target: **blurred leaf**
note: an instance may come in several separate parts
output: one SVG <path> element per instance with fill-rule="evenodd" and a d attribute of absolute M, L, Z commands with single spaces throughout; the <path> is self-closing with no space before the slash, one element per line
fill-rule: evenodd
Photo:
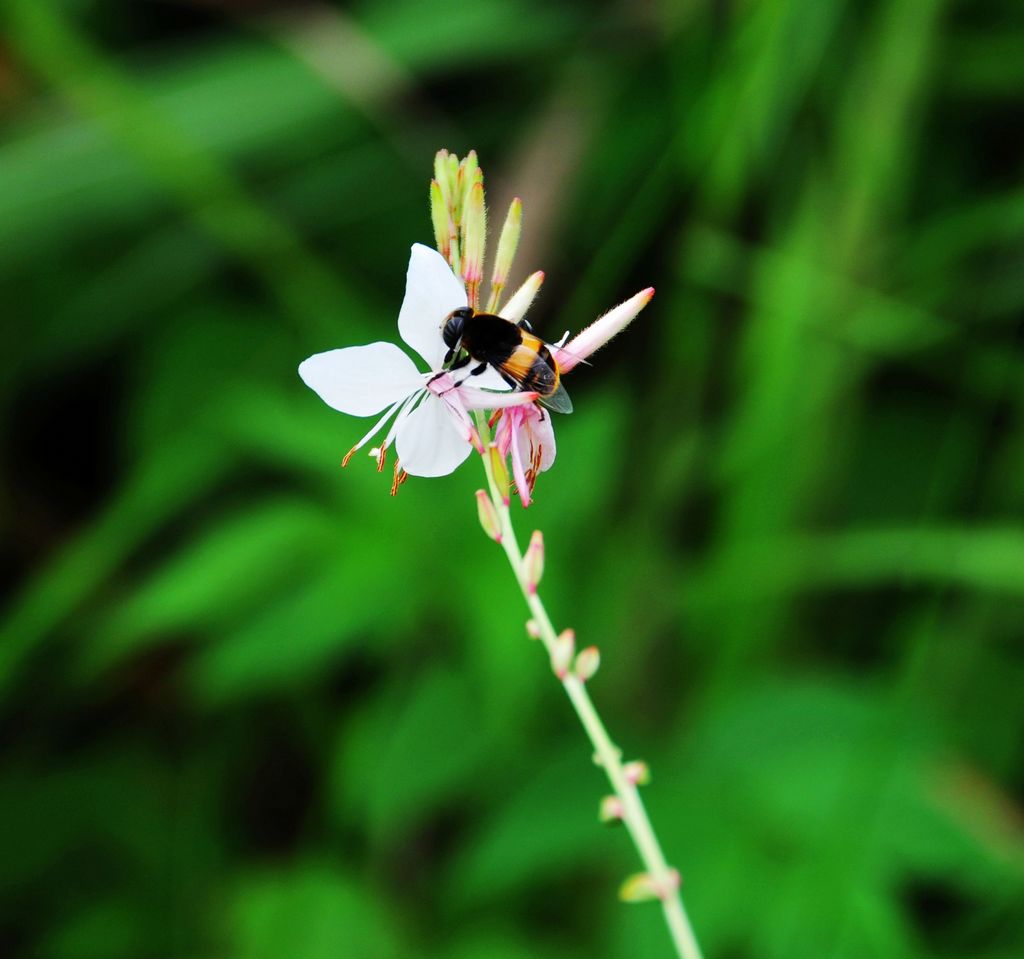
<path fill-rule="evenodd" d="M 721 567 L 706 570 L 687 585 L 687 604 L 747 601 L 795 588 L 806 589 L 827 586 L 861 586 L 875 582 L 891 582 L 908 587 L 928 583 L 958 585 L 1015 596 L 1024 591 L 1024 531 L 1013 527 L 968 529 L 919 527 L 903 529 L 847 530 L 836 533 L 793 535 L 774 541 L 751 542 L 722 557 Z"/>
<path fill-rule="evenodd" d="M 129 600 L 118 604 L 99 632 L 88 657 L 95 668 L 142 646 L 190 630 L 220 626 L 237 618 L 240 611 L 265 600 L 269 593 L 309 572 L 312 561 L 320 557 L 330 540 L 330 527 L 325 514 L 300 500 L 268 501 L 261 509 L 226 518 L 209 536 L 189 542 L 186 549 L 134 590 Z"/>
<path fill-rule="evenodd" d="M 352 879 L 314 863 L 300 863 L 288 871 L 256 873 L 240 880 L 236 888 L 228 919 L 233 954 L 245 959 L 277 959 L 285 955 L 299 959 L 337 959 L 341 957 L 381 959 L 408 954 L 401 948 L 393 917 L 373 898 L 372 893 Z"/>
<path fill-rule="evenodd" d="M 325 569 L 301 577 L 301 584 L 282 591 L 279 600 L 263 596 L 248 612 L 235 614 L 236 625 L 226 627 L 218 643 L 202 651 L 187 671 L 197 697 L 202 703 L 220 703 L 233 698 L 245 698 L 266 690 L 292 687 L 325 667 L 343 650 L 365 637 L 371 638 L 382 632 L 379 610 L 361 600 L 384 582 L 391 571 L 385 557 L 376 557 L 376 562 L 355 563 L 347 561 L 339 564 L 322 557 Z M 391 629 L 400 628 L 407 611 L 397 602 L 392 610 Z M 382 648 L 394 641 L 386 632 L 380 644 Z"/>
<path fill-rule="evenodd" d="M 102 515 L 28 584 L 4 618 L 5 643 L 0 648 L 0 686 L 11 681 L 21 660 L 69 616 L 117 567 L 146 537 L 220 479 L 226 469 L 228 457 L 223 449 L 209 444 L 205 437 L 170 437 L 160 452 L 138 470 L 108 504 Z"/>
<path fill-rule="evenodd" d="M 515 932 L 484 931 L 478 932 L 471 931 L 461 934 L 451 947 L 438 953 L 437 959 L 555 959 L 553 957 L 583 955 L 580 950 L 571 948 L 571 944 L 561 943 L 556 947 L 545 948 L 519 931 Z"/>
<path fill-rule="evenodd" d="M 480 905 L 490 899 L 508 896 L 533 883 L 541 883 L 609 862 L 616 850 L 622 855 L 627 839 L 599 823 L 597 813 L 602 786 L 600 773 L 591 765 L 586 750 L 576 747 L 545 755 L 535 751 L 531 769 L 454 862 L 447 884 L 452 898 L 462 908 Z M 609 879 L 608 896 L 613 899 L 616 886 L 615 879 Z"/>
<path fill-rule="evenodd" d="M 150 932 L 142 915 L 121 898 L 113 898 L 105 902 L 90 906 L 53 930 L 39 954 L 49 959 L 128 959 L 139 955 L 150 939 Z"/>
<path fill-rule="evenodd" d="M 481 711 L 479 691 L 457 672 L 436 668 L 424 674 L 411 691 L 401 693 L 400 702 L 379 702 L 373 721 L 363 724 L 358 733 L 348 738 L 336 758 L 335 786 L 340 802 L 359 804 L 366 819 L 370 837 L 376 842 L 394 842 L 444 804 L 455 804 L 468 793 L 488 747 L 478 717 Z M 390 699 L 399 700 L 398 690 L 392 690 Z M 387 715 L 386 728 L 381 721 Z"/>
<path fill-rule="evenodd" d="M 364 26 L 395 59 L 414 67 L 450 67 L 457 62 L 489 66 L 493 57 L 525 56 L 539 49 L 548 48 L 566 38 L 572 26 L 569 11 L 523 0 L 508 3 L 497 0 L 481 0 L 468 7 L 455 0 L 438 0 L 428 9 L 412 0 L 397 0 L 393 3 L 372 5 L 365 11 Z M 437 44 L 434 29 L 439 22 L 446 25 L 444 44 Z"/>

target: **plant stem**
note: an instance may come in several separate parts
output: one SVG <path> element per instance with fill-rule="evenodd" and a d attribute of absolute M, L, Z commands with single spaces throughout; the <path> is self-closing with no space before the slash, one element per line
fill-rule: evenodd
<path fill-rule="evenodd" d="M 621 817 L 656 889 L 676 952 L 680 959 L 703 959 L 680 896 L 678 874 L 668 866 L 636 785 L 627 777 L 622 764 L 621 751 L 612 741 L 582 680 L 570 668 L 560 680 L 595 750 L 595 760 L 605 771 L 621 806 Z M 527 580 L 524 568 L 524 558 L 517 541 L 506 499 L 497 488 L 489 456 L 482 457 L 487 478 L 489 493 L 499 519 L 501 536 L 500 544 L 504 549 L 543 643 L 550 655 L 554 654 L 557 634 L 538 593 Z M 486 421 L 478 415 L 477 427 L 485 444 L 489 435 Z"/>

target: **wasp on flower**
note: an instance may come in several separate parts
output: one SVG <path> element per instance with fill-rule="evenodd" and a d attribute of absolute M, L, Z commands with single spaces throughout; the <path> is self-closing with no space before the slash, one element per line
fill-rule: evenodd
<path fill-rule="evenodd" d="M 531 614 L 527 631 L 543 644 L 616 795 L 602 803 L 602 818 L 625 821 L 645 869 L 625 882 L 619 893 L 625 901 L 660 899 L 673 942 L 681 959 L 702 959 L 681 902 L 677 872 L 668 866 L 638 793 L 647 769 L 636 763 L 624 765 L 584 685 L 595 674 L 601 658 L 596 646 L 577 652 L 573 629 L 556 632 L 537 591 L 544 568 L 544 538 L 536 531 L 525 554 L 520 551 L 509 512 L 511 479 L 524 507 L 530 504 L 538 475 L 554 464 L 556 447 L 551 413 L 573 411 L 561 378 L 627 326 L 653 296 L 653 288 L 645 289 L 599 318 L 575 337 L 550 344 L 535 336 L 524 318 L 545 277 L 540 271 L 531 274 L 513 295 L 502 302 L 521 230 L 522 207 L 518 198 L 513 200 L 499 238 L 487 303 L 481 304 L 486 227 L 483 179 L 474 151 L 462 160 L 442 149 L 437 155 L 429 195 L 436 250 L 417 243 L 412 247 L 398 326 L 401 338 L 429 368 L 425 372 L 399 347 L 386 341 L 314 354 L 299 365 L 300 376 L 330 407 L 354 415 L 380 417 L 344 458 L 343 465 L 390 423 L 383 440 L 372 452 L 381 471 L 390 446 L 396 449 L 392 495 L 408 475 L 439 476 L 452 472 L 476 449 L 481 455 L 488 488 L 476 491 L 478 517 L 483 531 L 505 551 Z"/>
<path fill-rule="evenodd" d="M 491 410 L 499 450 L 512 461 L 512 472 L 523 505 L 529 505 L 537 475 L 554 464 L 554 433 L 548 409 L 568 413 L 573 409 L 561 377 L 626 326 L 649 301 L 654 289 L 645 290 L 609 312 L 569 342 L 550 344 L 535 336 L 524 318 L 545 277 L 541 271 L 533 272 L 512 296 L 502 302 L 521 231 L 522 204 L 513 199 L 499 238 L 486 306 L 480 309 L 486 230 L 483 176 L 473 150 L 462 160 L 442 149 L 437 155 L 430 190 L 431 215 L 437 249 L 415 243 L 411 251 L 404 298 L 398 317 L 399 336 L 427 365 L 426 373 L 398 346 L 385 342 L 331 350 L 310 356 L 299 367 L 300 378 L 332 408 L 356 416 L 380 416 L 371 429 L 351 448 L 342 465 L 390 424 L 383 439 L 374 449 L 378 470 L 383 470 L 388 450 L 395 448 L 393 494 L 407 475 L 434 477 L 450 474 L 475 450 L 485 449 L 471 413 Z"/>

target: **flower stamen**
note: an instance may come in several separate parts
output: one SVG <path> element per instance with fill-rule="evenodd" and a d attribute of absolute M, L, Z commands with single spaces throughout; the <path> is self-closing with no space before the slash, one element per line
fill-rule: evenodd
<path fill-rule="evenodd" d="M 396 460 L 394 465 L 392 485 L 390 491 L 390 496 L 396 496 L 399 488 L 405 482 L 409 474 L 402 469 L 398 460 Z"/>

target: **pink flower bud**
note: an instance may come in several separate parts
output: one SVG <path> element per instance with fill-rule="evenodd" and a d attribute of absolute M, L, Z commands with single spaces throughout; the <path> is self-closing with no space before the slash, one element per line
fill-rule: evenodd
<path fill-rule="evenodd" d="M 564 680 L 568 674 L 568 670 L 573 657 L 575 646 L 575 634 L 573 630 L 565 629 L 555 640 L 551 655 L 551 665 L 555 674 L 560 680 Z"/>
<path fill-rule="evenodd" d="M 543 574 L 544 564 L 544 544 L 542 532 L 538 530 L 532 534 L 530 542 L 524 557 L 523 570 L 525 585 L 528 592 L 535 593 Z"/>
<path fill-rule="evenodd" d="M 479 521 L 485 533 L 496 542 L 500 543 L 502 538 L 499 517 L 489 494 L 483 490 L 476 490 L 476 494 Z"/>
<path fill-rule="evenodd" d="M 577 676 L 581 681 L 586 682 L 596 674 L 600 664 L 600 652 L 596 646 L 589 646 L 580 652 L 576 658 L 575 666 L 574 670 Z"/>
<path fill-rule="evenodd" d="M 535 640 L 539 640 L 541 636 L 540 628 L 539 627 L 535 620 L 531 619 L 526 622 L 526 630 L 530 639 Z"/>
<path fill-rule="evenodd" d="M 475 310 L 478 306 L 479 289 L 483 274 L 483 263 L 485 246 L 486 222 L 483 184 L 478 181 L 472 187 L 466 196 L 463 214 L 463 276 L 466 286 L 469 303 Z"/>
<path fill-rule="evenodd" d="M 617 795 L 606 795 L 601 801 L 599 811 L 599 818 L 602 823 L 610 823 L 621 821 L 623 814 L 623 808 L 622 803 Z"/>
<path fill-rule="evenodd" d="M 634 785 L 647 785 L 650 780 L 650 773 L 648 765 L 643 760 L 636 760 L 628 763 L 623 766 L 623 773 L 628 782 Z"/>

